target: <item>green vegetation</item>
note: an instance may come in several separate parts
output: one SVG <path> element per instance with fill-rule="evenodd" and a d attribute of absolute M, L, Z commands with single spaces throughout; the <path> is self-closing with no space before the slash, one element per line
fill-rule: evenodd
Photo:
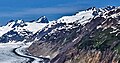
<path fill-rule="evenodd" d="M 113 33 L 109 33 L 113 31 L 113 29 L 111 28 L 109 28 L 104 30 L 102 29 L 93 30 L 95 31 L 91 33 L 92 34 L 87 35 L 83 38 L 81 42 L 79 42 L 78 48 L 80 49 L 84 49 L 82 48 L 87 49 L 94 49 L 102 51 L 109 49 L 110 50 L 118 50 L 119 54 L 120 52 L 120 45 L 118 41 L 119 39 L 120 41 L 120 35 L 119 33 L 116 37 L 116 35 L 118 32 Z M 114 44 L 115 40 L 117 42 L 118 43 Z"/>

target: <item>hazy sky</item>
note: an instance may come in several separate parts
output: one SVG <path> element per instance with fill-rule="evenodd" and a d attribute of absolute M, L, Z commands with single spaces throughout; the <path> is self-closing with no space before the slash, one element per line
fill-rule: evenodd
<path fill-rule="evenodd" d="M 120 0 L 0 0 L 0 25 L 2 25 L 6 23 L 7 22 L 12 19 L 16 20 L 18 19 L 31 20 L 39 18 L 41 16 L 46 15 L 44 16 L 48 17 L 49 20 L 51 20 L 59 18 L 64 15 L 71 15 L 75 13 L 80 10 L 87 9 L 87 8 L 95 6 L 96 7 L 104 7 L 108 5 L 117 6 L 119 6 L 120 4 Z"/>

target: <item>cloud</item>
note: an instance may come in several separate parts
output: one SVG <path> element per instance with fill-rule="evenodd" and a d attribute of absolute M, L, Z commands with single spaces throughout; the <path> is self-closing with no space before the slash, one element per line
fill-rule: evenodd
<path fill-rule="evenodd" d="M 42 15 L 55 14 L 62 14 L 74 12 L 78 10 L 77 8 L 73 7 L 46 7 L 44 8 L 31 8 L 25 9 L 18 11 L 4 12 L 0 12 L 0 17 L 11 17 L 9 16 L 14 17 L 22 17 L 28 15 Z"/>

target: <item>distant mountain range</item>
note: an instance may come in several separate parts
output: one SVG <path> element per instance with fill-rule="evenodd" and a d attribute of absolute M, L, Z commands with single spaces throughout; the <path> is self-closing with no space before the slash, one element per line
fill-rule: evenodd
<path fill-rule="evenodd" d="M 11 42 L 24 42 L 30 40 L 30 39 L 35 33 L 43 28 L 49 23 L 48 19 L 44 16 L 41 17 L 37 20 L 29 22 L 26 22 L 22 20 L 15 20 L 17 21 L 12 20 L 8 22 L 5 26 L 1 26 L 0 29 L 0 42 L 4 43 Z"/>

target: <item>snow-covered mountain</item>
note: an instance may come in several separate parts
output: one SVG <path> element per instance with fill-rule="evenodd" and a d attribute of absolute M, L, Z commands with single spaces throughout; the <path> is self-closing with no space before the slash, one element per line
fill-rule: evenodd
<path fill-rule="evenodd" d="M 108 6 L 105 8 L 98 8 L 92 7 L 86 10 L 82 11 L 79 12 L 74 15 L 70 16 L 64 16 L 61 18 L 55 21 L 50 22 L 48 25 L 41 30 L 34 34 L 33 37 L 35 41 L 33 43 L 28 49 L 29 52 L 33 55 L 37 56 L 44 55 L 42 56 L 47 56 L 49 55 L 51 59 L 50 63 L 119 63 L 120 61 L 120 7 Z"/>
<path fill-rule="evenodd" d="M 69 30 L 77 27 L 80 26 L 82 27 L 88 23 L 90 23 L 93 19 L 97 17 L 101 17 L 108 18 L 107 16 L 113 11 L 115 10 L 118 11 L 119 9 L 119 7 L 112 6 L 108 6 L 104 8 L 97 8 L 93 7 L 89 8 L 86 10 L 78 12 L 74 15 L 70 16 L 64 16 L 60 18 L 55 21 L 52 21 L 49 23 L 48 24 L 46 27 L 39 31 L 35 34 L 34 33 L 34 37 L 32 37 L 36 40 L 38 40 L 42 38 L 43 39 L 45 39 L 46 36 L 51 36 L 52 34 L 61 30 L 66 30 L 64 29 L 71 31 Z M 115 17 L 115 15 L 118 15 L 116 13 L 110 16 L 108 17 Z M 76 24 L 78 26 L 72 25 L 76 23 Z"/>
<path fill-rule="evenodd" d="M 55 21 L 51 21 L 50 24 L 48 20 L 45 16 L 42 16 L 38 19 L 33 21 L 27 22 L 23 20 L 15 20 L 17 21 L 12 20 L 8 22 L 5 26 L 1 26 L 0 29 L 0 42 L 13 42 L 24 41 L 28 41 L 28 40 L 30 41 L 42 39 L 40 38 L 45 35 L 50 35 L 56 31 L 66 29 L 71 29 L 76 27 L 72 26 L 74 25 L 72 24 L 77 22 L 77 25 L 82 26 L 86 25 L 85 24 L 90 22 L 93 18 L 101 16 L 106 18 L 106 16 L 110 14 L 109 12 L 113 12 L 111 11 L 117 8 L 113 6 L 108 6 L 105 8 L 98 8 L 92 7 L 86 10 L 82 11 L 79 12 L 74 15 L 70 16 L 64 16 L 60 18 Z M 117 14 L 113 15 L 115 14 L 111 15 L 113 17 Z M 108 12 L 109 14 L 107 14 Z"/>
<path fill-rule="evenodd" d="M 0 42 L 6 43 L 7 42 L 11 42 L 26 41 L 28 39 L 30 39 L 32 35 L 36 33 L 38 31 L 45 27 L 49 22 L 45 16 L 41 17 L 37 20 L 29 22 L 26 22 L 22 20 L 15 20 L 17 21 L 12 20 L 8 22 L 5 26 L 1 26 L 0 29 Z"/>

